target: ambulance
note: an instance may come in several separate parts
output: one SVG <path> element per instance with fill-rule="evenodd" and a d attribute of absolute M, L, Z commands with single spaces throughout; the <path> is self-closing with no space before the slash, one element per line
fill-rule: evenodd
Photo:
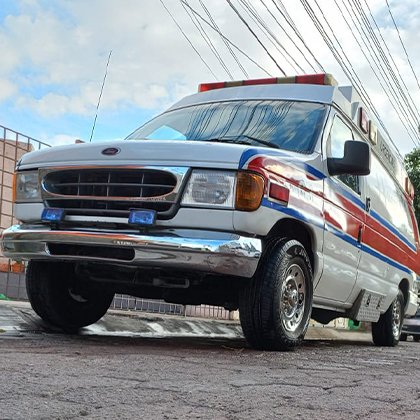
<path fill-rule="evenodd" d="M 325 325 L 339 316 L 371 323 L 374 344 L 394 347 L 399 341 L 403 317 L 416 315 L 420 271 L 419 236 L 413 206 L 414 191 L 398 153 L 386 132 L 378 124 L 353 87 L 340 87 L 329 73 L 290 77 L 200 84 L 199 92 L 185 98 L 120 141 L 70 145 L 32 152 L 18 161 L 14 181 L 15 214 L 20 223 L 2 232 L 2 253 L 13 260 L 28 260 L 26 275 L 28 297 L 35 312 L 46 322 L 69 332 L 96 322 L 105 314 L 116 292 L 182 304 L 212 304 L 239 311 L 243 333 L 252 348 L 270 350 L 289 350 L 300 346 L 311 318 Z"/>

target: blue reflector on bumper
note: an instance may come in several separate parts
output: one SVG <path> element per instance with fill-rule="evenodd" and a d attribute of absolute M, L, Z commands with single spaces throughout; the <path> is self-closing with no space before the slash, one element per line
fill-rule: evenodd
<path fill-rule="evenodd" d="M 128 221 L 128 223 L 132 224 L 141 225 L 151 226 L 154 225 L 156 218 L 156 212 L 152 210 L 131 210 Z"/>
<path fill-rule="evenodd" d="M 41 216 L 41 220 L 46 221 L 61 221 L 63 217 L 64 213 L 64 210 L 59 208 L 44 208 L 44 209 Z"/>

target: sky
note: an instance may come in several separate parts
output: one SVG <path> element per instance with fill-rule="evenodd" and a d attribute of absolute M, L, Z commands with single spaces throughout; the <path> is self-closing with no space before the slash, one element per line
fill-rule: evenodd
<path fill-rule="evenodd" d="M 108 57 L 112 51 L 92 141 L 121 139 L 184 96 L 195 93 L 199 83 L 230 80 L 230 76 L 221 65 L 178 0 L 0 0 L 0 124 L 52 145 L 72 143 L 78 138 L 89 142 Z M 336 45 L 340 43 L 372 100 L 401 154 L 409 153 L 415 146 L 370 67 L 335 3 L 348 4 L 348 0 L 317 0 L 337 37 Z M 274 76 L 283 76 L 277 66 L 235 13 L 226 0 L 205 0 L 205 4 L 224 35 L 256 62 L 258 66 L 235 49 L 237 57 L 250 78 L 269 77 L 260 67 Z M 389 49 L 416 105 L 420 110 L 420 89 L 410 67 L 387 8 L 386 0 L 367 0 Z M 308 46 L 328 73 L 332 73 L 341 85 L 349 84 L 347 79 L 298 0 L 282 0 Z M 420 11 L 417 0 L 388 0 L 416 75 L 420 80 L 420 55 L 417 48 L 420 43 Z M 275 16 L 290 31 L 274 7 L 276 0 L 252 0 L 252 4 L 265 20 L 277 38 L 292 54 L 306 73 L 314 73 L 263 5 L 268 5 Z M 211 40 L 235 80 L 246 79 L 244 72 L 232 57 L 219 35 L 208 29 Z M 272 44 L 253 27 L 279 66 L 290 76 L 297 73 Z M 200 0 L 188 0 L 189 4 L 207 18 Z M 170 11 L 194 47 L 188 42 L 165 8 Z M 230 1 L 249 20 L 239 0 Z M 313 8 L 319 13 L 314 0 L 308 0 Z"/>

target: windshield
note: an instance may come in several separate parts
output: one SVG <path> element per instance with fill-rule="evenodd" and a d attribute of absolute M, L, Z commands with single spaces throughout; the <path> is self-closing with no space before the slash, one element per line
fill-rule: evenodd
<path fill-rule="evenodd" d="M 127 140 L 137 140 L 141 139 L 158 140 L 220 141 L 272 147 L 301 152 L 311 152 L 322 124 L 326 109 L 326 105 L 304 102 L 282 101 L 233 101 L 198 105 L 170 111 L 159 116 L 144 125 L 127 137 Z"/>

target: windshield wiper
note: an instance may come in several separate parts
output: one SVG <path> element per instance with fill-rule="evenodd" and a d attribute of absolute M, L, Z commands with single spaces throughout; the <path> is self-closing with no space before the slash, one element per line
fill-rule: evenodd
<path fill-rule="evenodd" d="M 206 139 L 202 139 L 199 141 L 220 142 L 240 144 L 253 145 L 250 141 L 243 140 L 239 139 L 242 137 L 249 140 L 253 141 L 259 144 L 266 145 L 266 146 L 279 149 L 279 146 L 278 146 L 274 144 L 254 137 L 248 135 L 240 134 L 242 135 L 234 136 L 224 136 L 217 138 Z"/>

